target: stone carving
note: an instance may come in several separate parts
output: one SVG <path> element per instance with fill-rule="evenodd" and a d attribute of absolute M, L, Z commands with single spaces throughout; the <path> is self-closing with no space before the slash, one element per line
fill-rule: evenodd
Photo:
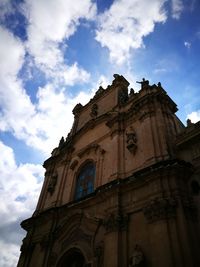
<path fill-rule="evenodd" d="M 144 267 L 145 260 L 143 252 L 139 245 L 136 245 L 134 249 L 133 253 L 129 260 L 129 265 L 127 266 L 132 267 Z"/>
<path fill-rule="evenodd" d="M 120 89 L 118 93 L 118 102 L 119 106 L 121 106 L 125 105 L 128 100 L 128 90 L 125 86 L 124 88 Z"/>
<path fill-rule="evenodd" d="M 133 88 L 130 89 L 129 97 L 132 98 L 135 94 L 135 92 Z"/>
<path fill-rule="evenodd" d="M 137 139 L 136 134 L 134 130 L 134 129 L 131 128 L 130 130 L 132 130 L 128 133 L 126 133 L 126 135 L 127 139 L 126 137 L 127 148 L 131 153 L 135 154 L 135 153 L 137 149 Z"/>
<path fill-rule="evenodd" d="M 158 85 L 156 85 L 160 88 L 162 88 L 161 82 L 158 82 Z"/>
<path fill-rule="evenodd" d="M 48 189 L 47 189 L 50 194 L 53 194 L 54 190 L 55 192 L 55 187 L 57 183 L 58 176 L 57 173 L 54 173 L 51 177 L 48 185 Z"/>
<path fill-rule="evenodd" d="M 128 217 L 127 215 L 125 216 L 121 214 L 117 213 L 119 214 L 110 214 L 103 222 L 103 224 L 107 232 L 121 231 L 125 230 L 128 224 Z"/>
<path fill-rule="evenodd" d="M 83 108 L 82 104 L 78 103 L 74 108 L 72 111 L 74 115 L 78 115 L 82 109 Z"/>
<path fill-rule="evenodd" d="M 143 211 L 145 216 L 149 223 L 151 223 L 155 221 L 173 217 L 175 217 L 176 213 L 177 202 L 176 201 L 174 198 L 170 197 L 171 198 L 156 198 L 152 200 L 144 207 Z"/>
<path fill-rule="evenodd" d="M 147 79 L 146 81 L 144 77 L 141 82 L 137 81 L 136 83 L 142 84 L 141 85 L 141 89 L 143 89 L 148 88 L 149 84 L 149 82 Z"/>
<path fill-rule="evenodd" d="M 97 117 L 98 113 L 98 106 L 96 103 L 92 105 L 90 116 L 93 118 Z"/>
<path fill-rule="evenodd" d="M 187 127 L 189 127 L 193 125 L 193 124 L 190 119 L 187 119 Z"/>
<path fill-rule="evenodd" d="M 99 88 L 96 92 L 94 98 L 95 98 L 103 93 L 105 90 L 102 86 L 99 86 Z"/>
<path fill-rule="evenodd" d="M 60 148 L 64 145 L 65 141 L 63 135 L 59 142 L 59 148 Z"/>
<path fill-rule="evenodd" d="M 115 74 L 113 75 L 114 79 L 112 83 L 113 87 L 114 86 L 122 85 L 120 86 L 124 87 L 128 88 L 129 84 L 129 83 L 123 76 L 118 74 Z"/>

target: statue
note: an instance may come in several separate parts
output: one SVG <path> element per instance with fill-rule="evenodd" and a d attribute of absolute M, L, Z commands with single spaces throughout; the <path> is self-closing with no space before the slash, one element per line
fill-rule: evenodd
<path fill-rule="evenodd" d="M 138 246 L 140 245 L 136 245 L 133 252 L 132 256 L 130 258 L 129 263 L 129 267 L 143 267 L 144 265 L 144 255 L 140 247 Z"/>
<path fill-rule="evenodd" d="M 192 126 L 190 125 L 194 125 L 193 124 L 190 119 L 187 119 L 187 127 Z"/>
<path fill-rule="evenodd" d="M 141 85 L 141 89 L 147 88 L 149 85 L 149 80 L 145 80 L 145 78 L 143 78 L 141 82 L 137 81 L 136 82 L 136 83 L 140 83 Z"/>
<path fill-rule="evenodd" d="M 64 137 L 62 135 L 62 139 L 61 137 L 59 144 L 59 147 L 62 147 L 63 146 L 65 141 L 64 142 Z"/>
<path fill-rule="evenodd" d="M 135 93 L 135 92 L 133 88 L 130 89 L 130 94 L 129 94 L 131 98 Z"/>

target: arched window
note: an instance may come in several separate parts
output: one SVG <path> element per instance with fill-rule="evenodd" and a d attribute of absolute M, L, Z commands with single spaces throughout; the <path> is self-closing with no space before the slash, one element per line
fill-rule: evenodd
<path fill-rule="evenodd" d="M 81 198 L 93 192 L 94 190 L 95 171 L 95 165 L 91 162 L 89 162 L 83 166 L 80 171 L 77 177 L 75 193 L 75 198 L 76 200 Z"/>

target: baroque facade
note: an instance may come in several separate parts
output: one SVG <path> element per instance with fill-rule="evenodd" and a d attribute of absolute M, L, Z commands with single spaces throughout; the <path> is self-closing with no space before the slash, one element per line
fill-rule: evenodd
<path fill-rule="evenodd" d="M 84 106 L 77 104 L 73 110 L 74 118 L 74 124 L 67 138 L 61 138 L 59 146 L 52 151 L 52 156 L 43 163 L 46 170 L 44 183 L 36 209 L 32 217 L 22 222 L 22 226 L 27 232 L 21 247 L 21 255 L 17 267 L 43 267 L 48 266 L 65 267 L 131 267 L 135 266 L 168 267 L 200 266 L 200 225 L 198 220 L 200 196 L 200 123 L 193 124 L 189 120 L 186 128 L 176 116 L 177 106 L 162 87 L 161 83 L 151 85 L 144 78 L 141 83 L 141 90 L 135 94 L 133 89 L 128 90 L 129 82 L 122 76 L 115 73 L 113 82 L 105 90 L 100 86 L 94 97 Z"/>

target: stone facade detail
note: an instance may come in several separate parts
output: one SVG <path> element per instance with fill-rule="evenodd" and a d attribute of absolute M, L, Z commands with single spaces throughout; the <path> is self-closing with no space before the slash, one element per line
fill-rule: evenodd
<path fill-rule="evenodd" d="M 136 245 L 132 254 L 129 260 L 129 264 L 128 267 L 145 267 L 145 259 L 144 254 L 142 250 L 139 245 Z"/>
<path fill-rule="evenodd" d="M 145 216 L 148 222 L 151 223 L 155 221 L 160 220 L 166 219 L 173 218 L 176 216 L 176 212 L 177 204 L 176 200 L 174 198 L 170 197 L 171 198 L 156 198 L 147 203 L 143 210 Z"/>
<path fill-rule="evenodd" d="M 59 144 L 52 152 L 50 158 L 45 161 L 43 165 L 46 171 L 42 191 L 35 211 L 32 217 L 23 221 L 21 225 L 27 232 L 27 236 L 23 239 L 20 258 L 17 267 L 63 267 L 67 266 L 92 267 L 114 267 L 119 266 L 136 267 L 172 267 L 200 266 L 200 256 L 199 252 L 200 242 L 200 236 L 198 215 L 200 211 L 200 151 L 199 147 L 200 133 L 200 122 L 194 123 L 188 121 L 186 126 L 176 117 L 177 106 L 167 94 L 160 82 L 152 85 L 144 78 L 139 82 L 141 89 L 136 93 L 132 87 L 129 91 L 129 83 L 122 75 L 114 74 L 113 82 L 105 88 L 100 86 L 93 97 L 86 105 L 78 104 L 73 108 L 74 122 L 71 130 L 66 137 L 61 137 Z"/>
<path fill-rule="evenodd" d="M 131 153 L 135 154 L 137 149 L 137 139 L 135 130 L 131 128 L 129 132 L 126 133 L 126 137 L 127 137 L 126 141 L 127 145 L 127 148 Z"/>
<path fill-rule="evenodd" d="M 120 231 L 126 230 L 128 223 L 128 217 L 127 215 L 123 215 L 119 213 L 115 214 L 113 213 L 109 215 L 108 215 L 106 219 L 104 219 L 103 224 L 105 228 L 107 233 L 111 232 Z"/>

